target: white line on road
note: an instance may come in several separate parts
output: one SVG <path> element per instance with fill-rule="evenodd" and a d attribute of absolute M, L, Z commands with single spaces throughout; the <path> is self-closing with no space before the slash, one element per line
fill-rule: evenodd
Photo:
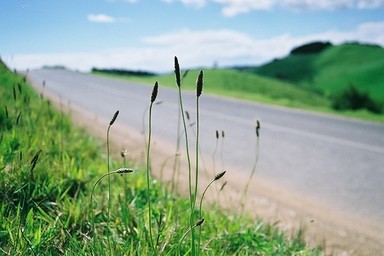
<path fill-rule="evenodd" d="M 384 154 L 384 148 L 382 147 L 374 146 L 362 143 L 330 136 L 296 129 L 262 122 L 262 129 L 264 128 L 275 131 L 284 133 L 288 133 L 294 135 L 309 138 L 339 145 L 354 148 L 373 152 L 375 153 Z M 205 110 L 201 110 L 202 113 L 206 115 L 222 119 L 228 121 L 251 126 L 256 126 L 255 120 L 251 120 L 244 118 L 229 115 L 210 111 Z"/>

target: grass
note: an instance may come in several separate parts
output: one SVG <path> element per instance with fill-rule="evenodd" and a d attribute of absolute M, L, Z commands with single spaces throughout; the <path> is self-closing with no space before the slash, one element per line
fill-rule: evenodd
<path fill-rule="evenodd" d="M 301 230 L 294 234 L 287 234 L 280 231 L 272 224 L 234 213 L 226 213 L 214 204 L 201 210 L 204 221 L 198 219 L 191 228 L 189 216 L 190 212 L 190 201 L 170 192 L 169 188 L 149 178 L 150 186 L 148 190 L 145 167 L 135 166 L 124 159 L 109 158 L 101 141 L 89 136 L 86 132 L 72 125 L 69 117 L 57 112 L 45 98 L 36 94 L 22 76 L 11 72 L 1 63 L 0 68 L 0 91 L 2 106 L 0 113 L 0 198 L 0 255 L 191 255 L 190 232 L 197 227 L 202 231 L 197 233 L 200 243 L 199 252 L 204 255 L 320 255 L 321 249 L 307 247 L 304 242 Z M 148 222 L 152 225 L 153 245 L 149 246 Z M 58 133 L 64 138 L 63 142 L 58 141 Z M 107 161 L 111 167 L 105 167 Z"/>

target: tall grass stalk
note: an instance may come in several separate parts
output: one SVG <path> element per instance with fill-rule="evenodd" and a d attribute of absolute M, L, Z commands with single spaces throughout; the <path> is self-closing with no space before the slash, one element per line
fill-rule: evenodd
<path fill-rule="evenodd" d="M 203 85 L 203 71 L 201 70 L 198 76 L 196 83 L 196 132 L 195 153 L 195 160 L 196 158 L 195 167 L 195 186 L 193 207 L 191 217 L 192 215 L 192 220 L 194 220 L 193 216 L 194 210 L 196 203 L 196 199 L 198 190 L 199 170 L 199 145 L 200 125 L 200 121 L 199 100 L 202 93 Z M 199 246 L 199 242 L 198 245 L 197 250 L 197 254 L 198 256 L 200 250 Z M 198 238 L 198 241 L 200 241 L 200 238 Z"/>
<path fill-rule="evenodd" d="M 251 173 L 249 178 L 248 179 L 244 189 L 243 194 L 240 201 L 243 209 L 244 211 L 244 206 L 248 190 L 250 183 L 256 171 L 256 169 L 259 157 L 259 144 L 260 126 L 260 121 L 258 120 L 256 120 L 255 134 L 256 134 L 255 153 L 255 158 Z"/>
<path fill-rule="evenodd" d="M 97 180 L 94 184 L 92 189 L 90 203 L 90 210 L 92 214 L 92 221 L 91 219 L 92 227 L 92 233 L 93 247 L 94 251 L 96 247 L 96 242 L 95 235 L 96 237 L 95 230 L 95 218 L 93 208 L 93 199 L 94 191 L 98 183 L 100 183 L 102 179 L 106 177 L 106 176 L 110 177 L 110 175 L 115 174 L 124 174 L 131 173 L 135 170 L 127 168 L 121 168 L 114 171 L 106 173 L 97 179 Z M 109 218 L 107 221 L 109 222 Z M 108 239 L 109 241 L 109 237 L 108 235 Z"/>
<path fill-rule="evenodd" d="M 188 172 L 188 185 L 189 189 L 190 207 L 190 225 L 191 237 L 192 237 L 191 241 L 192 255 L 195 255 L 195 237 L 192 226 L 193 227 L 195 225 L 193 216 L 194 214 L 194 197 L 192 185 L 192 177 L 191 162 L 189 148 L 189 144 L 186 120 L 182 97 L 181 88 L 180 68 L 179 63 L 177 58 L 175 55 L 174 60 L 174 69 L 176 80 L 176 85 L 178 86 L 178 90 L 180 110 L 180 114 L 181 114 L 184 131 L 185 139 L 186 154 L 187 158 Z"/>
<path fill-rule="evenodd" d="M 171 192 L 173 192 L 178 189 L 176 186 L 176 176 L 178 181 L 178 175 L 180 159 L 180 143 L 181 117 L 180 108 L 178 108 L 178 113 L 177 117 L 178 117 L 177 123 L 177 127 L 176 148 L 174 157 L 173 170 L 172 175 L 172 179 Z M 190 70 L 186 70 L 183 74 L 182 79 L 181 77 L 180 84 L 188 74 Z"/>
<path fill-rule="evenodd" d="M 226 171 L 224 171 L 220 173 L 216 175 L 215 175 L 214 179 L 207 185 L 203 192 L 200 200 L 199 209 L 199 219 L 203 219 L 202 216 L 202 206 L 204 198 L 205 195 L 209 187 L 216 181 L 220 179 L 225 175 Z M 199 229 L 200 233 L 198 237 L 198 253 L 200 250 L 201 232 L 201 229 Z"/>
<path fill-rule="evenodd" d="M 221 139 L 221 150 L 220 155 L 221 165 L 221 169 L 224 169 L 224 143 L 225 133 L 223 129 L 221 132 L 222 141 Z"/>
<path fill-rule="evenodd" d="M 193 232 L 193 230 L 197 227 L 201 226 L 203 224 L 204 220 L 203 218 L 201 219 L 200 219 L 186 231 L 180 240 L 178 245 L 179 247 L 179 253 L 180 251 L 180 246 L 187 235 L 191 232 Z"/>
<path fill-rule="evenodd" d="M 117 110 L 113 116 L 109 124 L 107 131 L 107 173 L 111 172 L 110 171 L 110 140 L 109 142 L 110 130 L 111 126 L 114 124 L 118 116 L 119 112 L 119 110 Z M 109 230 L 110 215 L 111 201 L 111 178 L 112 177 L 108 176 L 108 197 L 107 216 L 107 229 Z M 111 251 L 110 236 L 108 234 L 108 245 L 111 253 Z"/>
<path fill-rule="evenodd" d="M 155 250 L 153 241 L 152 228 L 152 212 L 150 195 L 151 189 L 150 185 L 151 173 L 150 152 L 151 143 L 152 125 L 152 111 L 153 103 L 155 102 L 158 92 L 158 82 L 156 81 L 154 86 L 152 92 L 149 108 L 148 119 L 148 141 L 147 146 L 146 167 L 146 173 L 147 189 L 148 211 L 148 217 L 149 239 L 149 244 L 151 249 Z"/>

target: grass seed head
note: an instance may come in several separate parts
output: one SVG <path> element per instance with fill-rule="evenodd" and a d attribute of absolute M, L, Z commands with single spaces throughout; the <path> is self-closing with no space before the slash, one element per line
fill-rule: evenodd
<path fill-rule="evenodd" d="M 203 71 L 201 70 L 198 76 L 196 83 L 196 94 L 198 98 L 201 95 L 203 87 Z"/>
<path fill-rule="evenodd" d="M 189 69 L 187 69 L 183 74 L 182 78 L 184 79 L 188 74 L 189 73 Z"/>
<path fill-rule="evenodd" d="M 219 132 L 220 131 L 216 130 L 216 139 L 219 139 Z"/>
<path fill-rule="evenodd" d="M 259 120 L 256 120 L 256 136 L 259 137 L 260 124 Z"/>
<path fill-rule="evenodd" d="M 114 115 L 109 124 L 110 126 L 113 125 L 113 124 L 116 120 L 119 113 L 119 110 L 117 110 Z"/>
<path fill-rule="evenodd" d="M 181 85 L 180 70 L 180 69 L 177 57 L 175 55 L 174 60 L 174 69 L 176 70 L 174 70 L 176 78 L 176 83 L 179 88 Z"/>
<path fill-rule="evenodd" d="M 125 158 L 128 154 L 128 150 L 126 149 L 122 149 L 124 150 L 121 150 L 120 154 L 122 158 Z"/>
<path fill-rule="evenodd" d="M 31 164 L 31 168 L 30 172 L 32 173 L 35 168 L 38 161 L 40 155 L 42 151 L 42 149 L 40 149 L 34 156 L 30 163 Z"/>
<path fill-rule="evenodd" d="M 198 227 L 196 226 L 201 226 L 203 224 L 204 220 L 204 218 L 201 219 L 200 219 L 196 222 L 195 226 Z"/>
<path fill-rule="evenodd" d="M 225 175 L 226 171 L 224 171 L 220 173 L 215 176 L 214 180 L 216 181 L 220 179 Z"/>
<path fill-rule="evenodd" d="M 185 113 L 187 120 L 190 120 L 190 116 L 188 111 L 185 111 Z"/>
<path fill-rule="evenodd" d="M 222 191 L 227 184 L 227 181 L 225 181 L 222 185 L 220 189 L 218 190 L 221 191 Z"/>
<path fill-rule="evenodd" d="M 120 168 L 116 170 L 116 173 L 123 174 L 130 173 L 134 172 L 134 170 L 129 168 Z"/>
<path fill-rule="evenodd" d="M 158 92 L 158 82 L 156 81 L 152 91 L 151 99 L 151 103 L 153 103 L 156 99 Z"/>

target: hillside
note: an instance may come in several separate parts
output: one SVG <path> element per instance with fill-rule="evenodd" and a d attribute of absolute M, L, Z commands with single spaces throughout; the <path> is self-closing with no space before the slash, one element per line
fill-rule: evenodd
<path fill-rule="evenodd" d="M 381 46 L 358 44 L 360 43 L 348 43 L 336 46 L 330 46 L 316 52 L 302 53 L 292 51 L 290 55 L 281 59 L 276 59 L 264 65 L 257 67 L 250 67 L 241 69 L 248 72 L 290 82 L 301 87 L 309 89 L 323 94 L 327 96 L 332 97 L 346 90 L 352 86 L 361 92 L 366 93 L 374 100 L 382 104 L 384 103 L 384 50 Z"/>

